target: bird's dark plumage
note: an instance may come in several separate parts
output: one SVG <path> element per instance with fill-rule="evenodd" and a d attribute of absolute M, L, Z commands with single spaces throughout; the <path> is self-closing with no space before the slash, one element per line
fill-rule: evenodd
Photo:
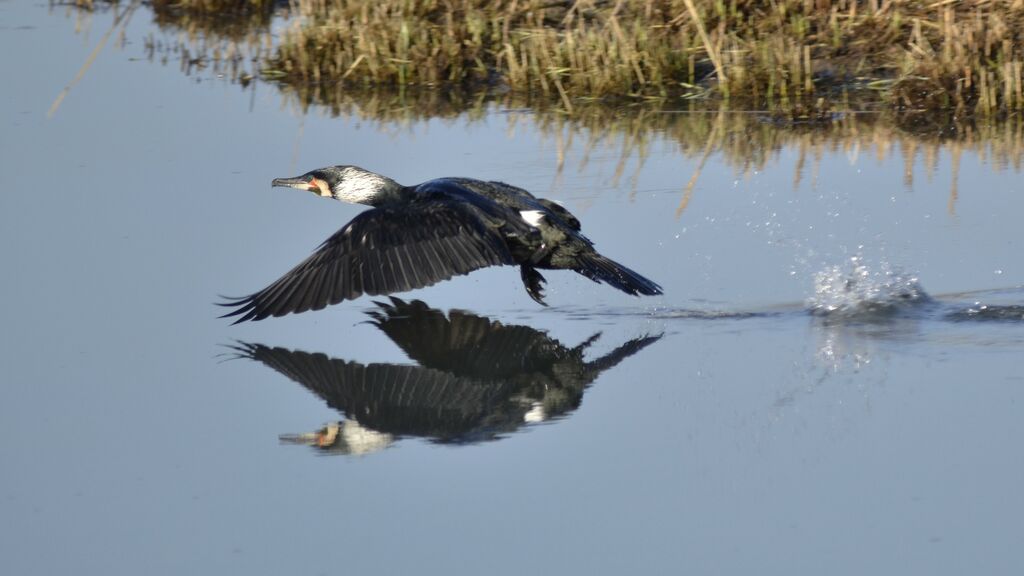
<path fill-rule="evenodd" d="M 266 288 L 255 294 L 229 303 L 238 307 L 231 315 L 240 315 L 239 321 L 260 320 L 267 317 L 318 309 L 363 295 L 384 295 L 423 287 L 488 266 L 516 263 L 497 230 L 484 225 L 486 214 L 471 205 L 434 200 L 424 200 L 405 205 L 378 208 L 362 213 L 323 243 L 311 256 Z"/>
<path fill-rule="evenodd" d="M 596 253 L 590 240 L 580 234 L 580 223 L 566 208 L 505 183 L 459 178 L 442 178 L 407 188 L 383 176 L 352 166 L 337 166 L 316 170 L 296 178 L 274 179 L 273 184 L 312 191 L 323 196 L 372 206 L 330 237 L 308 258 L 266 288 L 248 296 L 227 301 L 223 305 L 235 308 L 224 317 L 238 317 L 235 323 L 307 311 L 368 295 L 385 295 L 420 288 L 485 267 L 500 265 L 520 265 L 523 283 L 532 299 L 543 305 L 543 277 L 536 269 L 569 269 L 633 295 L 661 295 L 660 286 L 629 269 Z"/>

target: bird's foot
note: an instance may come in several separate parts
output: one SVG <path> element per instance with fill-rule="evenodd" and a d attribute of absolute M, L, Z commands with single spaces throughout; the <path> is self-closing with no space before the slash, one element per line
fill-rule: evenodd
<path fill-rule="evenodd" d="M 543 299 L 544 297 L 543 286 L 547 280 L 534 268 L 527 266 L 521 266 L 521 276 L 525 289 L 533 300 L 539 304 L 547 306 Z"/>

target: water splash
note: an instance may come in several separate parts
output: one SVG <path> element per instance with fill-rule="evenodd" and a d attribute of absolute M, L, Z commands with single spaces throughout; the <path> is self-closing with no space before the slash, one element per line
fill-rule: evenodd
<path fill-rule="evenodd" d="M 916 276 L 905 273 L 885 262 L 874 268 L 865 263 L 862 256 L 853 256 L 843 265 L 832 266 L 815 274 L 813 295 L 806 303 L 811 314 L 834 317 L 872 317 L 887 316 L 912 306 L 931 301 L 929 297 L 920 284 Z"/>

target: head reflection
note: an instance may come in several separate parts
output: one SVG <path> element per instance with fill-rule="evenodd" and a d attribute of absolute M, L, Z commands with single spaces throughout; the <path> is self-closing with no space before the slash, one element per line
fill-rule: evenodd
<path fill-rule="evenodd" d="M 402 437 L 422 437 L 438 443 L 472 443 L 497 439 L 528 425 L 568 414 L 579 406 L 585 389 L 603 372 L 658 340 L 660 335 L 633 339 L 588 362 L 583 353 L 600 337 L 599 332 L 573 348 L 568 348 L 542 331 L 525 326 L 505 324 L 464 311 L 453 310 L 446 314 L 417 300 L 409 302 L 394 298 L 368 313 L 372 323 L 400 347 L 417 365 L 379 363 L 363 364 L 312 353 L 243 342 L 231 347 L 242 357 L 263 363 L 308 389 L 344 415 L 345 420 L 327 425 L 316 432 L 281 436 L 282 442 L 306 444 L 331 453 L 364 454 L 384 449 Z"/>

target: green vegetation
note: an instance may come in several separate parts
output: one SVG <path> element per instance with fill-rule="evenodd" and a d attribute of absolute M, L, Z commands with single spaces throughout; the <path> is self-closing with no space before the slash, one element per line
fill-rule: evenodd
<path fill-rule="evenodd" d="M 889 104 L 907 109 L 952 109 L 960 113 L 989 113 L 1024 109 L 1024 3 L 1020 0 L 961 1 L 853 0 L 629 0 L 607 1 L 513 0 L 509 1 L 453 0 L 355 2 L 348 0 L 295 0 L 298 15 L 265 68 L 267 75 L 292 84 L 342 82 L 351 85 L 501 86 L 518 92 L 538 92 L 560 101 L 569 112 L 589 98 L 723 98 L 746 106 L 787 108 L 834 100 L 842 92 L 874 90 Z"/>

